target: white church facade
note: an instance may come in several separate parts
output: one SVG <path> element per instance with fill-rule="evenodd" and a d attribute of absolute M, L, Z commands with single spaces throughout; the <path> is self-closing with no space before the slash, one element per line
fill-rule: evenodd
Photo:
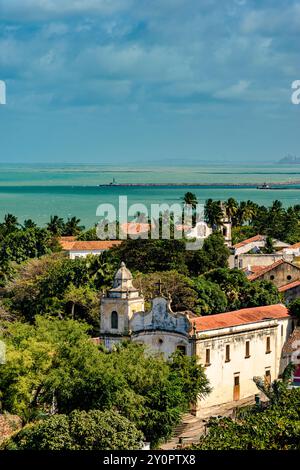
<path fill-rule="evenodd" d="M 293 321 L 284 305 L 280 304 L 200 317 L 189 311 L 183 312 L 172 312 L 171 299 L 166 299 L 160 295 L 152 300 L 152 306 L 149 311 L 145 311 L 144 298 L 134 286 L 131 274 L 123 262 L 115 277 L 113 287 L 101 298 L 100 335 L 98 340 L 110 349 L 118 342 L 127 339 L 144 345 L 149 352 L 161 354 L 166 358 L 179 349 L 183 354 L 197 356 L 199 363 L 203 365 L 212 390 L 208 397 L 198 402 L 194 411 L 196 415 L 201 409 L 229 403 L 233 404 L 245 399 L 253 397 L 258 392 L 253 380 L 253 376 L 264 376 L 267 382 L 279 377 L 285 364 L 282 359 L 282 350 L 293 330 Z"/>

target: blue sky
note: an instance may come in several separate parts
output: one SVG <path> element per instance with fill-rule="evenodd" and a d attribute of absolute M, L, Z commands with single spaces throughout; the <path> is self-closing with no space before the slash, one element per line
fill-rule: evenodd
<path fill-rule="evenodd" d="M 7 104 L 0 107 L 0 162 L 63 162 L 102 163 L 174 161 L 181 163 L 203 161 L 210 163 L 219 161 L 252 162 L 275 161 L 289 153 L 300 156 L 299 126 L 300 122 L 300 106 L 291 105 L 291 83 L 300 77 L 300 1 L 285 0 L 6 0 L 0 0 L 0 79 L 7 83 Z"/>

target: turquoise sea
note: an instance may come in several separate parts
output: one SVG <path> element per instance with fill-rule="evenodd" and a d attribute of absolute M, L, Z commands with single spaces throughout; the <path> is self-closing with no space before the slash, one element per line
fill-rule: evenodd
<path fill-rule="evenodd" d="M 189 189 L 196 194 L 201 203 L 208 198 L 224 200 L 233 197 L 240 201 L 249 199 L 268 206 L 277 198 L 286 206 L 300 203 L 300 165 L 277 165 L 267 164 L 260 166 L 242 165 L 190 165 L 185 167 L 173 166 L 125 166 L 63 164 L 59 165 L 16 165 L 0 164 L 0 220 L 8 212 L 15 214 L 21 221 L 30 218 L 43 226 L 54 213 L 65 218 L 76 215 L 88 227 L 97 222 L 96 211 L 98 205 L 102 203 L 111 203 L 118 207 L 118 196 L 128 196 L 128 204 L 143 203 L 148 206 L 152 203 L 174 203 L 179 201 Z M 98 187 L 99 184 L 108 184 L 114 180 L 118 183 L 164 183 L 164 186 L 152 187 L 128 187 L 118 186 Z M 264 190 L 256 190 L 256 184 L 264 183 L 298 183 L 286 189 Z M 175 183 L 203 184 L 203 187 L 167 186 Z"/>

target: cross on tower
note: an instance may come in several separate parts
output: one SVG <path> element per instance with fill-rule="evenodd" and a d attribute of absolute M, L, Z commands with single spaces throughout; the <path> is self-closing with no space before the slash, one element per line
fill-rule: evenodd
<path fill-rule="evenodd" d="M 160 278 L 159 281 L 155 284 L 158 288 L 158 295 L 161 296 L 162 294 L 162 283 Z"/>

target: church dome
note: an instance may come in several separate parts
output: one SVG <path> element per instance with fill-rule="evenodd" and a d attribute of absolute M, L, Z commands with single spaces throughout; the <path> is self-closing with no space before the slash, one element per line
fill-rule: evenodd
<path fill-rule="evenodd" d="M 126 263 L 122 262 L 119 269 L 118 270 L 115 275 L 114 280 L 113 286 L 114 288 L 123 287 L 128 289 L 133 287 L 132 284 L 133 277 L 129 269 L 127 269 L 125 264 Z"/>

